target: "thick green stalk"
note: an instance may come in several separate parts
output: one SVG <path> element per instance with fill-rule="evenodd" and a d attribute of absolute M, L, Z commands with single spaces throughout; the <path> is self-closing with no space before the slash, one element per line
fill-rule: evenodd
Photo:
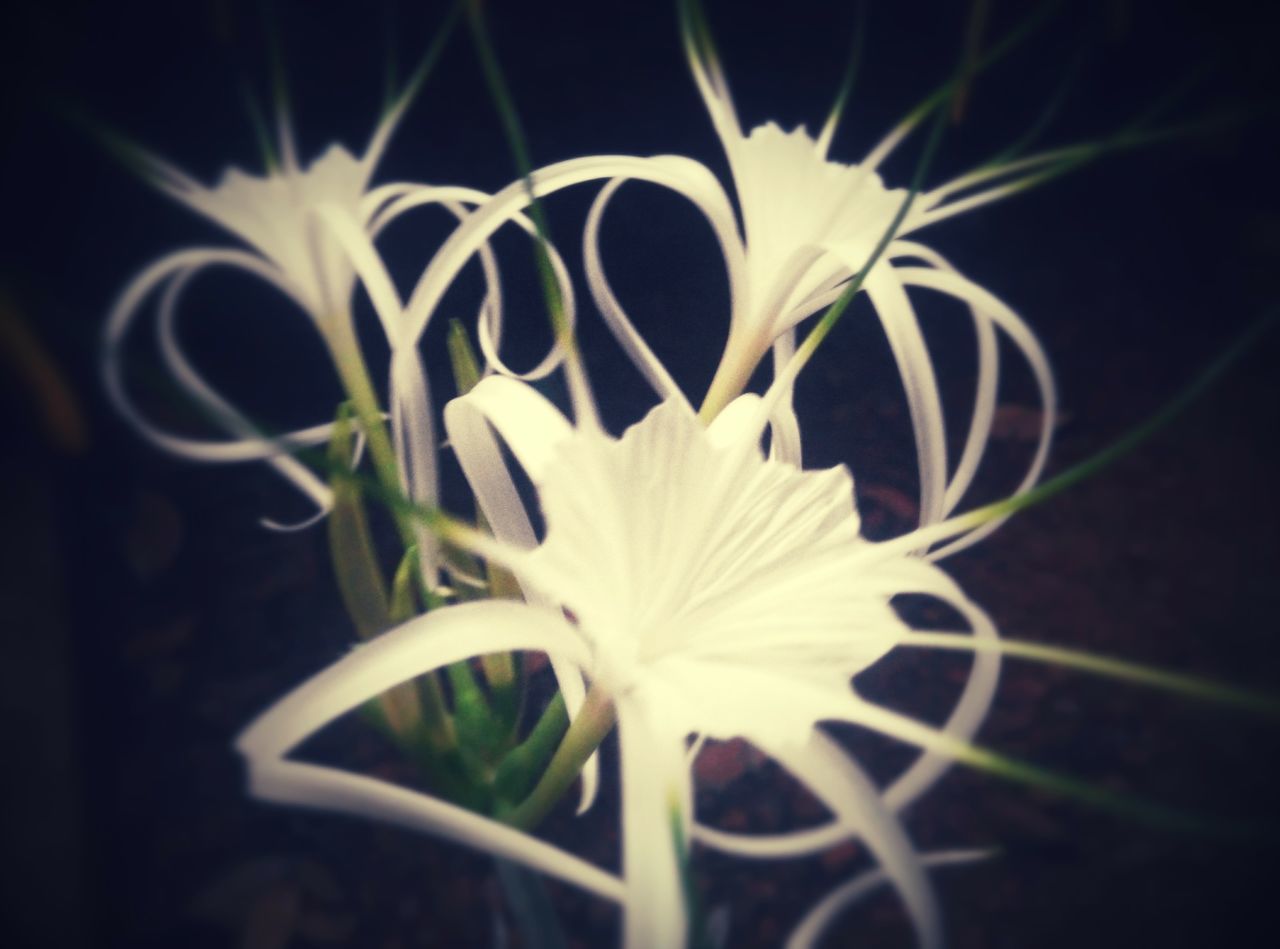
<path fill-rule="evenodd" d="M 583 766 L 615 724 L 616 714 L 613 704 L 605 693 L 593 686 L 543 775 L 527 798 L 517 806 L 497 815 L 499 819 L 512 826 L 529 831 L 541 822 L 577 778 Z"/>
<path fill-rule="evenodd" d="M 564 736 L 569 721 L 563 695 L 556 692 L 526 740 L 508 753 L 499 765 L 494 778 L 495 792 L 501 800 L 517 803 L 530 791 L 534 784 L 534 776 L 541 772 Z"/>

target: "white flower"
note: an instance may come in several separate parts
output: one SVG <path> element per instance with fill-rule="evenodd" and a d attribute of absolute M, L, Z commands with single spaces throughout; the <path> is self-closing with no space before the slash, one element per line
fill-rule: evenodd
<path fill-rule="evenodd" d="M 131 156 L 159 189 L 241 238 L 250 249 L 199 247 L 172 252 L 142 270 L 120 294 L 106 322 L 103 368 L 107 389 L 122 414 L 151 442 L 184 457 L 213 462 L 265 459 L 324 510 L 330 502 L 327 484 L 286 452 L 288 446 L 320 443 L 329 437 L 332 425 L 324 424 L 270 439 L 201 376 L 182 351 L 175 330 L 179 300 L 191 280 L 207 267 L 222 266 L 244 271 L 269 283 L 294 302 L 313 320 L 343 374 L 350 378 L 363 372 L 349 310 L 358 268 L 371 274 L 370 296 L 388 329 L 399 305 L 370 242 L 379 209 L 388 196 L 367 193 L 370 177 L 407 102 L 407 96 L 387 112 L 360 159 L 336 143 L 307 167 L 299 165 L 287 116 L 282 108 L 277 125 L 280 160 L 260 176 L 229 168 L 215 187 L 206 187 L 161 159 L 128 145 Z M 177 381 L 214 420 L 236 437 L 209 441 L 169 432 L 152 423 L 135 407 L 122 380 L 122 344 L 144 302 L 160 289 L 158 329 L 163 359 Z"/>
<path fill-rule="evenodd" d="M 730 164 L 743 230 L 720 236 L 728 264 L 731 299 L 730 328 L 723 356 L 701 409 L 710 418 L 743 389 L 759 362 L 773 348 L 775 375 L 783 373 L 795 350 L 797 325 L 837 300 L 849 280 L 870 262 L 876 246 L 889 232 L 908 195 L 905 189 L 885 187 L 877 167 L 927 112 L 919 112 L 896 128 L 858 164 L 830 161 L 828 152 L 843 102 L 838 105 L 816 140 L 801 126 L 787 132 L 769 122 L 745 135 L 695 1 L 680 4 L 685 49 L 694 78 Z M 1017 190 L 1007 185 L 945 205 L 951 194 L 1015 171 L 1035 168 L 1053 159 L 1048 155 L 974 174 L 915 197 L 880 258 L 862 285 L 882 325 L 902 378 L 915 437 L 920 473 L 920 523 L 937 523 L 954 510 L 971 484 L 988 442 L 1000 373 L 995 328 L 1003 329 L 1034 371 L 1044 409 L 1036 452 L 1018 489 L 1018 494 L 1035 484 L 1046 460 L 1056 409 L 1048 363 L 1034 336 L 1008 307 L 960 275 L 934 250 L 905 238 L 927 225 Z M 945 438 L 944 415 L 930 354 L 906 289 L 925 287 L 968 304 L 977 337 L 978 366 L 974 408 L 960 459 L 950 471 Z M 599 255 L 598 231 L 604 210 L 623 179 L 621 175 L 596 199 L 584 241 L 592 293 L 611 328 L 661 395 L 670 396 L 675 385 L 640 338 L 609 286 Z M 787 397 L 778 404 L 778 418 L 794 428 Z M 980 534 L 958 540 L 948 552 L 969 544 L 999 526 L 991 524 Z M 718 209 L 729 201 L 721 192 L 707 206 Z M 925 268 L 900 266 L 910 258 L 924 263 Z"/>
<path fill-rule="evenodd" d="M 767 843 L 778 852 L 803 853 L 860 834 L 901 893 L 924 945 L 937 945 L 940 935 L 936 907 L 919 858 L 892 813 L 930 784 L 978 725 L 995 686 L 996 655 L 984 653 L 952 719 L 938 732 L 865 702 L 849 687 L 851 678 L 912 634 L 891 606 L 892 597 L 907 592 L 936 596 L 957 608 L 983 638 L 995 635 L 989 621 L 937 568 L 905 553 L 886 558 L 861 537 L 847 469 L 805 472 L 759 452 L 765 408 L 755 395 L 737 400 L 706 429 L 680 400 L 667 400 L 617 440 L 602 432 L 580 411 L 576 428 L 530 388 L 510 379 L 490 378 L 446 411 L 452 441 L 469 476 L 478 464 L 487 474 L 471 483 L 491 524 L 516 524 L 506 476 L 494 474 L 476 422 L 484 420 L 500 433 L 536 487 L 547 529 L 541 544 L 488 538 L 455 529 L 449 539 L 503 564 L 524 584 L 529 603 L 486 602 L 439 609 L 368 643 L 279 702 L 244 733 L 237 745 L 249 759 L 254 793 L 280 802 L 335 808 L 434 831 L 499 853 L 624 902 L 627 946 L 682 946 L 686 929 L 675 826 L 694 834 L 686 753 L 689 736 L 745 737 L 778 759 L 834 812 L 830 827 Z M 313 730 L 392 685 L 464 656 L 510 649 L 540 650 L 581 671 L 616 710 L 622 753 L 624 839 L 622 884 L 499 824 L 370 779 L 284 759 Z M 882 794 L 817 724 L 828 719 L 861 723 L 933 749 Z M 750 852 L 752 841 L 701 831 L 704 842 Z"/>
<path fill-rule="evenodd" d="M 371 177 L 416 87 L 415 82 L 386 112 L 360 158 L 336 143 L 306 167 L 299 163 L 287 114 L 282 110 L 277 123 L 280 160 L 259 176 L 231 167 L 215 187 L 204 186 L 168 163 L 128 144 L 123 147 L 159 189 L 238 236 L 250 248 L 197 247 L 170 253 L 142 270 L 117 298 L 106 324 L 103 369 L 107 390 L 123 415 L 153 444 L 186 458 L 213 462 L 266 460 L 325 512 L 331 502 L 327 483 L 289 454 L 293 448 L 324 442 L 332 433 L 330 422 L 270 438 L 203 378 L 181 349 L 176 330 L 178 304 L 190 281 L 205 268 L 220 266 L 244 271 L 274 286 L 308 315 L 327 346 L 347 393 L 365 420 L 382 414 L 361 354 L 351 310 L 358 275 L 371 301 L 390 347 L 399 342 L 403 303 L 372 241 L 407 210 L 438 204 L 460 220 L 491 196 L 471 188 L 398 182 L 370 188 Z M 395 351 L 389 409 L 393 444 L 380 444 L 365 425 L 375 462 L 416 500 L 433 504 L 436 497 L 436 442 L 427 378 L 416 345 Z M 175 379 L 232 438 L 211 440 L 173 433 L 153 423 L 133 404 L 122 375 L 123 343 L 145 301 L 160 291 L 158 332 L 162 358 Z M 498 354 L 502 332 L 502 298 L 497 267 L 487 245 L 478 247 L 487 288 L 480 312 L 480 342 L 491 367 L 507 371 Z M 562 261 L 553 251 L 552 259 L 572 317 L 573 297 Z M 554 351 L 522 378 L 537 378 L 553 370 L 560 359 Z M 428 573 L 434 542 L 422 537 Z M 533 224 L 517 213 L 511 219 L 529 233 Z"/>
<path fill-rule="evenodd" d="M 608 180 L 590 210 L 584 233 L 584 261 L 591 294 L 615 337 L 662 399 L 687 400 L 685 394 L 634 327 L 608 282 L 599 248 L 599 232 L 609 201 L 625 181 L 646 181 L 682 194 L 706 216 L 722 252 L 730 286 L 731 318 L 724 354 L 701 411 L 709 419 L 740 393 L 761 358 L 773 348 L 775 375 L 784 375 L 795 348 L 795 330 L 803 320 L 837 300 L 851 276 L 861 270 L 902 204 L 906 192 L 885 187 L 877 171 L 880 162 L 919 120 L 919 115 L 899 126 L 859 164 L 845 165 L 827 159 L 834 121 L 814 140 L 800 127 L 788 133 L 769 123 L 746 135 L 741 130 L 725 80 L 711 52 L 688 21 L 689 5 L 685 3 L 685 40 L 692 70 L 730 163 L 744 230 L 740 232 L 734 204 L 711 172 L 698 162 L 668 154 L 647 158 L 605 154 L 564 161 L 533 171 L 528 182 L 514 181 L 455 231 L 426 268 L 406 305 L 401 347 L 415 345 L 456 274 L 498 228 L 528 206 L 530 187 L 538 199 L 579 183 Z M 1029 490 L 1043 470 L 1057 413 L 1050 366 L 1035 336 L 1010 307 L 954 270 L 943 256 L 906 236 L 947 216 L 1012 192 L 1014 185 L 1002 185 L 952 203 L 946 201 L 957 192 L 1013 172 L 1032 171 L 1055 158 L 1051 153 L 974 173 L 918 196 L 863 287 L 881 322 L 903 381 L 920 466 L 920 524 L 938 523 L 955 510 L 971 485 L 988 444 L 999 384 L 999 329 L 1025 358 L 1035 378 L 1043 408 L 1036 450 L 1015 494 Z M 953 297 L 968 307 L 975 331 L 977 359 L 973 411 L 959 459 L 948 458 L 943 407 L 928 347 L 907 291 L 915 287 Z M 788 392 L 774 404 L 775 439 L 780 457 L 800 461 L 800 438 Z M 999 526 L 995 521 L 933 553 L 937 557 L 975 542 Z"/>

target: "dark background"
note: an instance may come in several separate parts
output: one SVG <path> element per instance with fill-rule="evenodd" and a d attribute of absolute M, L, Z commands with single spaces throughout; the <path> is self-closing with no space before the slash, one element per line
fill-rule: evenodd
<path fill-rule="evenodd" d="M 185 4 L 25 4 L 0 20 L 4 106 L 0 160 L 0 290 L 5 296 L 5 403 L 2 714 L 7 946 L 487 946 L 494 894 L 485 860 L 449 845 L 340 817 L 289 813 L 248 801 L 229 740 L 262 706 L 344 652 L 353 638 L 334 592 L 322 532 L 267 534 L 256 519 L 304 515 L 305 507 L 262 466 L 195 467 L 146 447 L 106 406 L 96 370 L 100 326 L 113 296 L 144 263 L 175 247 L 231 241 L 129 175 L 61 114 L 82 111 L 145 143 L 203 180 L 257 159 L 238 86 L 268 87 L 263 19 L 256 5 L 202 1 Z M 1118 127 L 1203 62 L 1212 68 L 1171 114 L 1177 120 L 1252 109 L 1250 122 L 1103 160 L 1047 187 L 943 224 L 920 237 L 1018 310 L 1038 332 L 1057 369 L 1064 413 L 1052 470 L 1084 458 L 1154 411 L 1274 300 L 1280 237 L 1274 119 L 1274 31 L 1243 5 L 1100 1 L 1069 5 L 1017 53 L 975 82 L 964 121 L 948 129 L 931 181 L 939 184 L 1020 136 L 1078 54 L 1086 64 L 1044 144 L 1098 137 Z M 984 743 L 1116 790 L 1259 828 L 1243 843 L 1155 829 L 969 772 L 954 772 L 912 811 L 907 825 L 922 848 L 997 845 L 1000 858 L 936 876 L 955 947 L 1259 944 L 1270 916 L 1277 725 L 1252 716 L 1044 667 L 1010 662 Z M 1277 674 L 1275 333 L 1174 426 L 1105 473 L 1019 518 L 947 567 L 1009 636 L 1096 650 L 1274 692 Z M 492 29 L 538 164 L 591 153 L 690 154 L 729 179 L 681 55 L 668 3 L 491 3 Z M 884 538 L 909 526 L 915 489 L 903 398 L 870 309 L 854 307 L 802 380 L 799 395 L 809 465 L 851 464 L 868 535 Z M 605 253 L 618 293 L 676 375 L 695 392 L 708 381 L 728 315 L 712 238 L 681 199 L 629 184 L 606 224 Z M 276 11 L 304 158 L 336 139 L 358 150 L 371 130 L 389 50 L 408 64 L 425 48 L 445 6 L 282 2 Z M 202 279 L 190 293 L 184 337 L 206 371 L 250 411 L 280 427 L 324 420 L 339 393 L 307 319 L 240 276 Z M 852 4 L 707 4 L 743 122 L 820 123 L 842 70 L 854 21 Z M 501 188 L 514 171 L 465 33 L 459 33 L 397 136 L 377 177 Z M 956 64 L 968 3 L 870 4 L 863 71 L 831 156 L 853 162 Z M 850 847 L 821 858 L 757 865 L 701 854 L 706 905 L 729 906 L 733 946 L 775 945 L 813 899 L 864 865 L 865 855 Z M 728 748 L 698 799 L 706 819 L 761 829 L 815 821 L 822 815 L 784 776 Z M 958 689 L 962 658 L 895 655 L 858 683 L 892 706 L 937 719 Z M 971 387 L 972 346 L 961 308 L 920 298 L 957 445 Z M 619 356 L 584 298 L 582 337 L 609 421 L 619 430 L 649 404 L 650 393 Z M 1022 436 L 1035 394 L 1011 357 L 999 438 L 972 501 L 1008 490 L 1031 447 Z M 516 239 L 498 245 L 509 286 L 514 354 L 546 341 L 527 254 Z M 883 893 L 841 918 L 830 945 L 909 945 L 896 901 Z M 591 817 L 554 816 L 548 835 L 606 863 L 617 859 L 612 782 Z M 315 753 L 406 781 L 394 755 L 355 723 L 342 724 Z M 395 276 L 407 288 L 448 226 L 427 211 L 385 242 Z M 199 430 L 170 396 L 142 330 L 130 350 L 130 380 L 157 419 Z M 563 888 L 552 888 L 580 945 L 612 941 L 613 911 Z M 578 274 L 580 226 L 593 186 L 548 201 L 554 236 Z M 889 777 L 907 758 L 890 742 L 841 731 L 874 773 Z M 55 384 L 14 335 L 14 312 L 55 368 Z M 467 319 L 479 280 L 469 273 L 444 309 Z M 1023 15 L 1021 4 L 992 0 L 990 37 Z M 910 177 L 916 142 L 883 169 L 891 185 Z M 441 322 L 425 341 L 437 369 Z"/>

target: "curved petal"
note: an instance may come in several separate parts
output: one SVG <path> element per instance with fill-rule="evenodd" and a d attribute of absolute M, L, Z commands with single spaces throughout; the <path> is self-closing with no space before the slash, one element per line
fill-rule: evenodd
<path fill-rule="evenodd" d="M 1064 163 L 1087 154 L 1097 145 L 1083 144 L 1057 148 L 998 165 L 982 168 L 961 176 L 921 196 L 921 212 L 903 232 L 919 230 L 953 216 L 967 212 L 1026 190 L 1045 171 L 1035 172 L 1044 166 Z M 947 203 L 946 199 L 956 192 L 964 190 L 992 179 L 1006 177 L 1018 171 L 1026 171 L 1030 173 Z"/>
<path fill-rule="evenodd" d="M 489 368 L 502 375 L 523 381 L 536 381 L 549 375 L 565 360 L 565 353 L 559 341 L 553 342 L 552 347 L 533 368 L 522 373 L 510 368 L 499 355 L 502 333 L 502 312 L 500 306 L 492 305 L 482 312 L 477 334 L 479 346 Z M 572 280 L 561 255 L 549 241 L 544 246 L 558 287 L 567 331 L 572 332 L 577 324 L 577 304 Z M 518 215 L 511 220 L 532 237 L 536 237 L 536 226 L 524 215 Z"/>
<path fill-rule="evenodd" d="M 572 434 L 572 427 L 554 407 L 527 385 L 501 376 L 485 378 L 467 394 L 448 402 L 443 415 L 449 441 L 494 535 L 503 541 L 528 550 L 537 544 L 531 522 L 504 461 L 493 432 L 500 434 L 530 478 L 536 483 L 561 442 Z"/>
<path fill-rule="evenodd" d="M 971 485 L 988 443 L 995 410 L 999 372 L 999 354 L 993 321 L 981 311 L 969 306 L 977 339 L 978 359 L 975 397 L 969 432 L 960 460 L 946 488 L 943 501 L 943 515 L 952 512 Z M 890 260 L 911 257 L 923 260 L 936 269 L 956 273 L 955 268 L 944 258 L 928 247 L 909 241 L 895 241 L 887 250 Z"/>
<path fill-rule="evenodd" d="M 396 685 L 444 665 L 479 654 L 533 648 L 575 663 L 586 663 L 590 657 L 577 631 L 557 612 L 506 601 L 484 601 L 440 609 L 414 619 L 362 645 L 285 696 L 255 720 L 237 739 L 236 747 L 249 761 L 251 789 L 256 796 L 281 803 L 338 810 L 431 832 L 514 860 L 614 899 L 621 896 L 615 879 L 578 859 L 501 824 L 432 798 L 382 781 L 329 768 L 282 760 L 301 742 L 335 718 Z"/>
<path fill-rule="evenodd" d="M 788 937 L 785 949 L 809 949 L 817 944 L 839 915 L 875 889 L 892 880 L 883 869 L 867 870 L 831 892 L 813 906 Z M 990 858 L 992 851 L 968 849 L 933 852 L 917 855 L 921 866 L 928 869 L 972 863 Z"/>
<path fill-rule="evenodd" d="M 369 216 L 371 233 L 376 236 L 389 224 L 407 211 L 426 205 L 441 204 L 461 222 L 470 214 L 463 205 L 481 205 L 493 198 L 487 192 L 458 186 L 434 186 L 398 183 L 379 188 L 369 194 L 366 210 Z M 484 275 L 487 291 L 478 326 L 479 344 L 489 366 L 500 374 L 530 382 L 546 377 L 563 362 L 564 354 L 558 343 L 531 369 L 522 373 L 508 367 L 499 355 L 503 321 L 502 291 L 497 266 L 491 249 L 486 241 L 477 250 Z M 547 250 L 565 309 L 565 320 L 571 328 L 576 324 L 576 300 L 571 279 L 562 258 L 554 246 L 547 244 Z M 526 215 L 519 214 L 510 219 L 530 236 L 536 235 L 536 227 Z"/>
<path fill-rule="evenodd" d="M 730 276 L 731 294 L 736 295 L 741 283 L 741 250 L 731 207 L 719 184 L 705 167 L 688 159 L 672 156 L 641 158 L 625 156 L 596 156 L 557 163 L 532 172 L 530 181 L 535 197 L 544 197 L 563 188 L 588 181 L 626 177 L 654 182 L 683 194 L 700 208 L 710 221 L 721 244 Z M 412 342 L 420 337 L 442 296 L 468 259 L 500 226 L 520 213 L 531 200 L 524 179 L 509 185 L 480 207 L 449 237 L 423 273 L 409 300 L 403 338 Z"/>
<path fill-rule="evenodd" d="M 997 690 L 1001 663 L 997 652 L 991 651 L 984 654 L 997 657 L 996 661 L 983 661 L 983 653 L 977 654 L 957 704 L 940 731 L 950 738 L 967 743 L 973 739 L 989 711 Z M 902 591 L 924 594 L 946 602 L 960 613 L 969 624 L 974 638 L 981 641 L 995 641 L 998 637 L 996 626 L 987 614 L 963 593 L 949 576 L 928 564 L 913 560 L 899 565 L 903 573 Z M 895 812 L 908 806 L 930 789 L 950 766 L 952 758 L 927 751 L 884 789 L 884 803 Z"/>
<path fill-rule="evenodd" d="M 802 469 L 802 451 L 799 424 L 794 408 L 794 387 L 789 385 L 774 405 L 771 416 L 772 434 L 770 457 Z M 780 374 L 796 353 L 796 330 L 792 327 L 782 332 L 774 342 L 772 350 L 774 376 Z"/>
<path fill-rule="evenodd" d="M 261 432 L 229 402 L 216 392 L 186 358 L 178 341 L 176 330 L 178 303 L 190 280 L 201 270 L 196 266 L 173 273 L 161 296 L 158 310 L 157 335 L 161 358 L 179 385 L 229 431 L 252 443 L 264 438 Z M 304 521 L 308 526 L 324 516 L 332 506 L 331 490 L 315 473 L 283 450 L 286 445 L 307 446 L 326 443 L 332 435 L 333 422 L 287 433 L 274 439 L 275 453 L 262 458 L 316 504 L 319 511 Z"/>
<path fill-rule="evenodd" d="M 696 0 L 680 0 L 679 11 L 682 42 L 693 78 L 726 153 L 732 164 L 735 146 L 743 136 L 726 80 L 715 53 L 708 30 L 702 19 L 702 12 Z"/>
<path fill-rule="evenodd" d="M 627 179 L 619 178 L 606 183 L 592 204 L 584 230 L 583 249 L 585 266 L 590 292 L 608 327 L 629 358 L 662 399 L 673 398 L 688 402 L 680 388 L 637 331 L 614 294 L 605 274 L 599 252 L 599 229 L 605 208 L 618 189 Z"/>
<path fill-rule="evenodd" d="M 779 834 L 750 834 L 727 832 L 700 824 L 694 824 L 693 835 L 698 841 L 721 851 L 758 859 L 801 855 L 820 851 L 839 844 L 857 833 L 857 828 L 836 820 L 818 827 Z M 998 635 L 994 622 L 944 573 L 927 562 L 913 558 L 900 561 L 880 579 L 886 590 L 927 595 L 946 602 L 958 611 L 970 625 L 974 638 L 985 643 L 994 641 Z M 939 732 L 948 738 L 963 742 L 972 740 L 990 708 L 997 688 L 1001 663 L 980 660 L 984 650 L 977 650 L 974 663 L 957 703 Z M 895 813 L 909 806 L 931 787 L 951 765 L 953 756 L 927 751 L 884 789 L 883 798 L 886 808 Z M 821 718 L 828 714 L 818 710 L 815 717 Z M 993 649 L 985 654 L 998 655 Z"/>
<path fill-rule="evenodd" d="M 1052 371 L 1044 351 L 1033 333 L 1013 310 L 988 291 L 956 273 L 924 268 L 897 268 L 897 275 L 904 285 L 933 289 L 957 298 L 983 313 L 1005 332 L 1022 353 L 1033 373 L 1042 401 L 1042 423 L 1036 451 L 1026 473 L 1014 493 L 1016 497 L 1031 488 L 1039 477 L 1046 463 L 1057 412 L 1057 397 Z M 930 553 L 931 559 L 939 559 L 970 546 L 998 529 L 1006 518 L 997 518 Z"/>
<path fill-rule="evenodd" d="M 873 269 L 866 279 L 865 289 L 880 319 L 900 372 L 908 403 L 919 465 L 921 502 L 920 524 L 929 524 L 942 519 L 947 472 L 947 460 L 943 411 L 932 364 L 914 311 L 900 281 L 891 267 L 883 266 Z"/>
<path fill-rule="evenodd" d="M 227 462 L 280 458 L 287 477 L 322 507 L 329 503 L 328 488 L 317 479 L 302 476 L 280 457 L 288 453 L 283 441 L 245 432 L 239 423 L 249 424 L 237 411 L 228 415 L 222 409 L 230 406 L 208 387 L 182 356 L 171 333 L 178 294 L 196 272 L 210 266 L 226 266 L 246 271 L 270 283 L 301 306 L 305 306 L 285 277 L 274 267 L 253 254 L 233 249 L 199 248 L 171 253 L 143 270 L 122 292 L 109 314 L 104 331 L 102 370 L 105 387 L 116 408 L 144 438 L 166 451 L 198 461 Z M 175 435 L 149 422 L 135 406 L 127 393 L 121 376 L 122 343 L 145 299 L 160 285 L 173 279 L 181 282 L 166 298 L 169 315 L 162 320 L 162 333 L 168 336 L 169 346 L 161 336 L 167 363 L 177 373 L 178 381 L 234 430 L 241 430 L 242 438 L 217 441 Z M 327 425 L 294 433 L 304 443 L 327 437 Z"/>
<path fill-rule="evenodd" d="M 898 821 L 884 806 L 873 783 L 840 746 L 815 728 L 805 746 L 783 745 L 765 748 L 815 794 L 844 823 L 856 829 L 898 890 L 910 917 L 920 943 L 926 949 L 937 949 L 942 943 L 941 919 L 935 896 L 918 856 Z"/>
<path fill-rule="evenodd" d="M 449 440 L 467 481 L 497 540 L 528 551 L 537 544 L 532 524 L 505 461 L 494 432 L 499 433 L 526 472 L 536 482 L 560 442 L 572 433 L 571 426 L 553 406 L 527 385 L 502 376 L 491 376 L 481 381 L 468 394 L 450 401 L 445 407 L 444 420 Z M 552 655 L 551 665 L 571 719 L 577 715 L 587 694 L 579 668 Z M 598 789 L 599 755 L 594 753 L 585 765 L 579 814 L 588 809 Z M 544 602 L 533 586 L 520 581 L 527 600 L 534 603 Z"/>
<path fill-rule="evenodd" d="M 618 878 L 569 853 L 498 822 L 447 802 L 380 780 L 333 768 L 277 759 L 250 761 L 249 782 L 251 793 L 259 799 L 287 805 L 335 811 L 435 835 L 498 857 L 514 861 L 615 902 L 624 902 L 626 891 Z"/>
<path fill-rule="evenodd" d="M 286 755 L 318 728 L 392 687 L 438 667 L 476 655 L 529 648 L 559 655 L 583 665 L 590 658 L 576 630 L 554 611 L 508 601 L 492 600 L 464 604 L 430 611 L 354 648 L 346 657 L 309 679 L 258 717 L 236 740 L 237 749 L 250 758 Z"/>
<path fill-rule="evenodd" d="M 416 347 L 393 352 L 389 390 L 391 431 L 403 489 L 413 501 L 435 507 L 439 499 L 437 442 L 426 369 Z M 382 325 L 389 344 L 394 348 L 398 341 L 398 327 L 403 317 L 402 303 L 383 261 L 360 223 L 342 206 L 327 203 L 316 211 L 349 259 L 367 292 Z M 438 583 L 441 554 L 437 538 L 425 527 L 417 525 L 414 529 L 419 555 L 418 564 L 427 589 L 434 589 Z"/>
<path fill-rule="evenodd" d="M 394 347 L 402 314 L 401 301 L 383 261 L 375 249 L 369 236 L 349 210 L 337 204 L 327 204 L 319 207 L 316 212 L 345 253 L 362 282 L 382 326 L 388 342 Z"/>
<path fill-rule="evenodd" d="M 683 826 L 688 790 L 688 773 L 684 765 L 684 736 L 674 729 L 657 704 L 633 693 L 616 697 L 622 782 L 621 803 L 623 877 L 625 889 L 623 945 L 629 949 L 685 946 L 687 916 L 682 889 L 681 862 L 686 856 L 678 851 L 682 840 L 687 840 Z"/>
<path fill-rule="evenodd" d="M 411 349 L 393 352 L 389 383 L 392 434 L 395 454 L 400 461 L 399 471 L 402 488 L 414 502 L 435 507 L 439 498 L 439 485 L 436 429 L 425 366 L 416 346 Z M 425 525 L 414 523 L 413 530 L 418 550 L 419 570 L 427 589 L 436 589 L 443 557 L 438 537 Z"/>

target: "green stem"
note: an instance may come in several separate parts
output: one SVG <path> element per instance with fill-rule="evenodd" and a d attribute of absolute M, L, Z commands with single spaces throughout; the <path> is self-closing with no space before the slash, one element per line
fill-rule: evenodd
<path fill-rule="evenodd" d="M 494 780 L 495 793 L 503 800 L 517 802 L 527 795 L 533 785 L 533 775 L 540 773 L 563 738 L 569 722 L 563 694 L 557 692 L 549 703 L 527 739 L 507 754 L 497 769 Z"/>
<path fill-rule="evenodd" d="M 383 418 L 381 407 L 362 355 L 351 315 L 348 311 L 327 322 L 327 335 L 335 365 L 366 439 L 369 453 L 379 481 L 385 490 L 394 494 L 402 493 L 398 462 L 390 436 Z M 406 550 L 417 542 L 409 521 L 398 512 L 393 511 Z"/>
<path fill-rule="evenodd" d="M 457 737 L 437 672 L 433 670 L 425 673 L 418 679 L 423 724 L 425 728 L 427 741 L 436 753 L 456 748 Z M 390 601 L 390 620 L 395 626 L 405 622 L 418 613 L 415 591 L 419 574 L 417 558 L 417 547 L 412 547 L 406 554 L 398 567 L 394 577 Z"/>
<path fill-rule="evenodd" d="M 503 813 L 498 813 L 498 818 L 508 824 L 523 830 L 530 830 L 541 822 L 577 778 L 583 766 L 613 727 L 616 717 L 614 706 L 606 694 L 594 685 L 589 691 L 580 710 L 570 726 L 549 765 L 528 797 L 519 805 Z"/>

